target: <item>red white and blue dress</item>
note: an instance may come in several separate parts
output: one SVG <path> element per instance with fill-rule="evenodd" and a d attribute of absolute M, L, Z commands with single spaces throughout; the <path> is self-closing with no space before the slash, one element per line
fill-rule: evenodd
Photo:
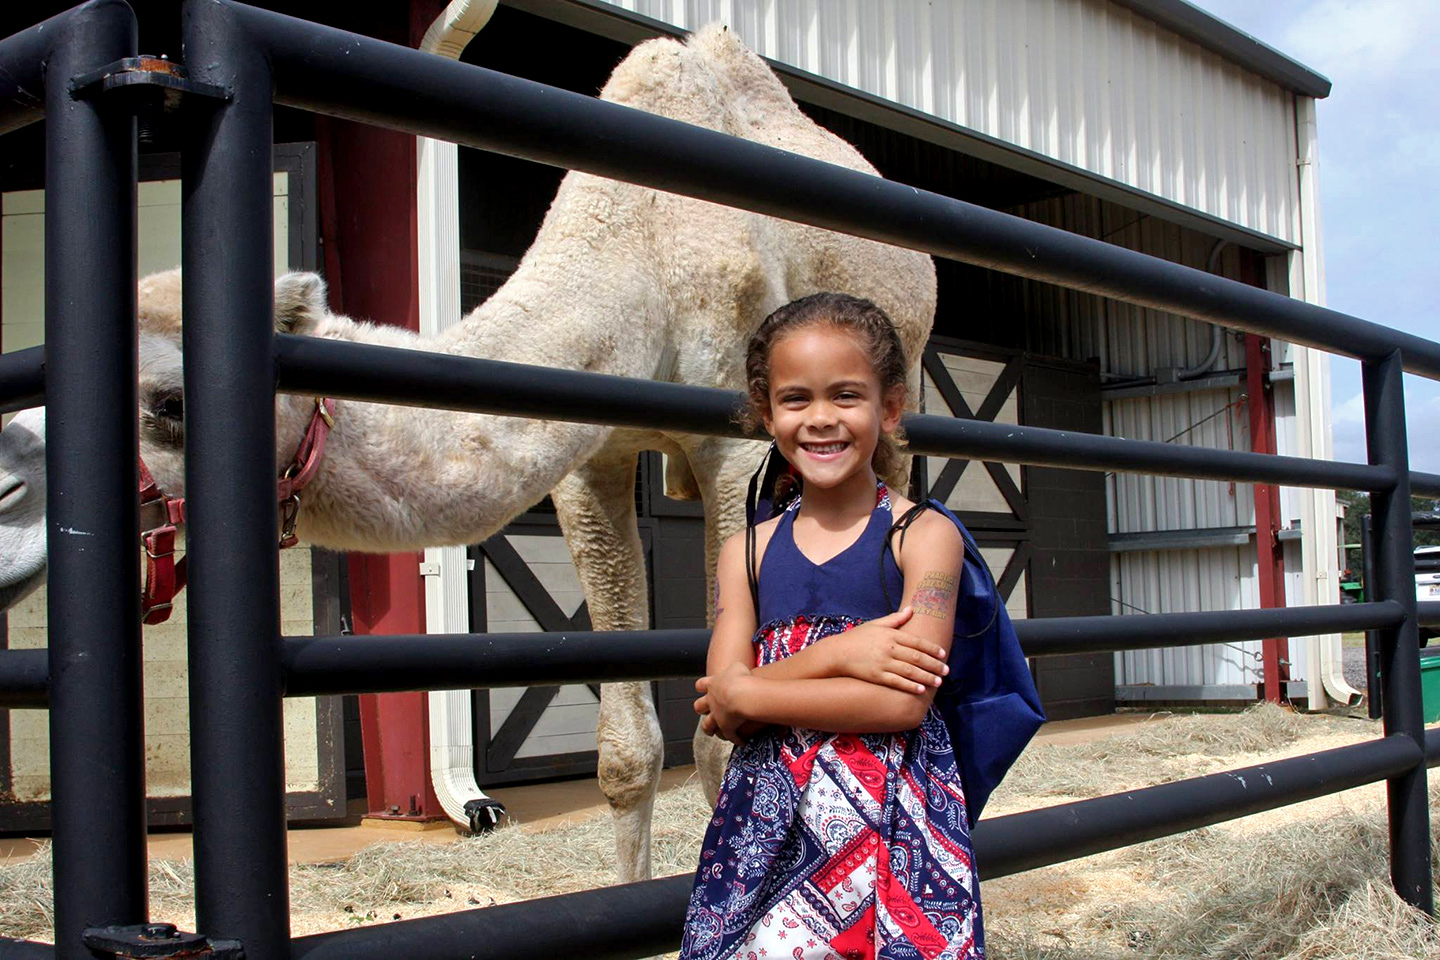
<path fill-rule="evenodd" d="M 971 960 L 985 957 L 979 891 L 959 770 L 946 727 L 932 706 L 918 729 L 897 734 L 834 734 L 799 728 L 770 727 L 733 752 L 706 835 L 686 920 L 681 960 L 763 960 Z M 753 639 L 758 666 L 778 661 L 822 639 L 891 612 L 880 583 L 882 544 L 892 521 L 888 491 L 881 484 L 870 523 L 856 542 L 822 565 L 811 562 L 794 544 L 793 525 L 798 501 L 782 514 L 762 558 L 759 579 L 760 626 Z M 901 597 L 904 579 L 887 551 L 883 571 L 891 597 Z"/>

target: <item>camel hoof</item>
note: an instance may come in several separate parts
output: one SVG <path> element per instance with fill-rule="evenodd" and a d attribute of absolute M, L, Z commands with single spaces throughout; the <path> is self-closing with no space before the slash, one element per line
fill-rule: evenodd
<path fill-rule="evenodd" d="M 468 800 L 464 805 L 464 811 L 468 819 L 470 833 L 476 834 L 492 831 L 507 814 L 504 805 L 498 801 L 488 798 Z"/>

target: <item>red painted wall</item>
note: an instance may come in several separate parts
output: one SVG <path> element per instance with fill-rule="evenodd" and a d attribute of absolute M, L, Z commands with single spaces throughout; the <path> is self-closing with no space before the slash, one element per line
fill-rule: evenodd
<path fill-rule="evenodd" d="M 332 309 L 354 317 L 418 330 L 416 144 L 413 136 L 330 118 L 316 117 L 317 163 L 323 256 Z M 427 700 L 424 692 L 361 696 L 360 705 L 369 816 L 394 819 L 444 819 L 430 783 Z M 360 634 L 424 633 L 424 588 L 419 572 L 420 553 L 384 555 L 351 554 L 349 568 L 354 632 Z M 337 27 L 416 47 L 429 24 L 445 7 L 443 0 L 412 0 L 408 8 L 383 10 L 382 5 L 352 5 Z"/>

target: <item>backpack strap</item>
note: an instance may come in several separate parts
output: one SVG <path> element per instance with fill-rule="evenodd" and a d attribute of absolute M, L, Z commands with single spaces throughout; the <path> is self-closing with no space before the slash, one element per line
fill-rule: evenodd
<path fill-rule="evenodd" d="M 940 504 L 928 499 L 912 506 L 895 522 L 887 533 L 880 558 L 880 582 L 888 607 L 896 607 L 890 595 L 884 574 L 884 554 L 887 549 L 894 555 L 891 541 L 896 532 L 900 532 L 900 547 L 903 551 L 904 536 L 910 525 L 927 509 L 933 506 L 944 515 L 953 520 Z M 984 572 L 991 585 L 994 601 L 990 618 L 984 626 L 975 632 L 956 636 L 956 639 L 972 639 L 988 632 L 995 625 L 1002 605 L 995 580 L 984 558 L 966 530 L 957 520 L 956 525 L 965 542 L 962 560 L 962 575 L 965 557 L 972 557 Z"/>
<path fill-rule="evenodd" d="M 900 537 L 900 547 L 903 551 L 904 538 L 909 526 L 930 506 L 927 500 L 915 504 L 897 519 L 886 533 L 879 559 L 880 565 L 880 582 L 886 601 L 887 608 L 895 608 L 895 603 L 889 593 L 885 575 L 884 561 L 886 550 L 890 551 L 896 562 L 898 569 L 898 559 L 890 542 L 898 530 Z"/>

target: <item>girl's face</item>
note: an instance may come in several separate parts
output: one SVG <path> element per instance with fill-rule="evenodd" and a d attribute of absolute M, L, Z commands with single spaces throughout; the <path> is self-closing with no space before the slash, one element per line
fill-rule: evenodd
<path fill-rule="evenodd" d="M 831 488 L 870 468 L 880 433 L 897 429 L 902 413 L 902 394 L 895 389 L 884 395 L 878 378 L 857 337 L 841 329 L 819 323 L 783 336 L 772 344 L 769 362 L 770 386 L 768 414 L 762 419 L 784 457 L 798 470 L 807 486 Z"/>

